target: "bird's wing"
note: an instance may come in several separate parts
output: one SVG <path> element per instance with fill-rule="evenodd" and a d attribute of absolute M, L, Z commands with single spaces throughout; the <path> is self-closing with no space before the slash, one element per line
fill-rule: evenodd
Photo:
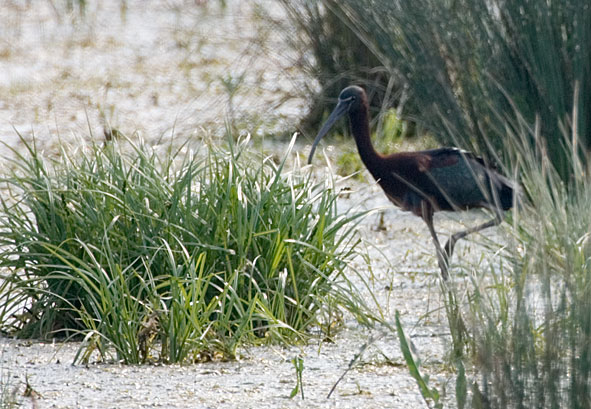
<path fill-rule="evenodd" d="M 471 153 L 454 148 L 442 148 L 426 152 L 430 158 L 428 169 L 424 169 L 424 174 L 428 177 L 437 191 L 433 193 L 442 195 L 452 206 L 464 207 L 490 201 L 490 190 L 489 173 L 483 159 Z"/>

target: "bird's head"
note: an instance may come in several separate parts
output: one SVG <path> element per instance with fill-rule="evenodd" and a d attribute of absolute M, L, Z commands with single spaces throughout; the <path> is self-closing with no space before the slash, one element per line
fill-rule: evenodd
<path fill-rule="evenodd" d="M 339 96 L 337 105 L 328 118 L 317 135 L 312 145 L 308 160 L 308 164 L 312 163 L 313 156 L 315 152 L 317 144 L 319 143 L 323 136 L 327 134 L 336 121 L 347 113 L 355 111 L 367 103 L 367 98 L 364 90 L 358 86 L 349 86 L 342 90 Z"/>

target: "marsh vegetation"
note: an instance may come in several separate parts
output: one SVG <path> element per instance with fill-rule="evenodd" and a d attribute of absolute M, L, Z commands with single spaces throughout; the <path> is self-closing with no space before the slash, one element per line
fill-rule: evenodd
<path fill-rule="evenodd" d="M 68 357 L 78 363 L 145 363 L 138 371 L 161 373 L 160 363 L 188 365 L 215 360 L 224 378 L 250 352 L 270 360 L 268 351 L 288 351 L 271 370 L 282 374 L 274 379 L 260 379 L 260 386 L 284 382 L 283 396 L 323 405 L 326 393 L 310 371 L 344 375 L 332 398 L 360 405 L 424 403 L 430 407 L 588 407 L 590 402 L 591 346 L 589 172 L 591 7 L 582 0 L 521 2 L 489 1 L 420 2 L 300 0 L 252 4 L 247 18 L 234 2 L 174 2 L 152 10 L 156 28 L 168 27 L 164 41 L 154 34 L 143 46 L 128 30 L 147 18 L 133 1 L 52 3 L 44 13 L 17 4 L 7 33 L 21 40 L 15 47 L 2 43 L 0 56 L 11 73 L 28 62 L 27 44 L 62 44 L 63 67 L 40 49 L 37 58 L 46 69 L 34 82 L 0 77 L 10 116 L 0 124 L 4 155 L 0 223 L 1 262 L 0 313 L 3 334 L 22 338 L 78 340 Z M 342 87 L 352 82 L 364 85 L 372 99 L 374 137 L 381 152 L 449 144 L 476 151 L 521 186 L 521 194 L 501 227 L 461 245 L 448 282 L 440 282 L 425 232 L 413 226 L 414 217 L 388 209 L 359 164 L 345 125 L 325 152 L 329 169 L 304 168 L 299 156 Z M 95 75 L 73 63 L 77 51 L 112 57 L 111 68 Z M 220 55 L 222 35 L 207 40 L 202 24 L 227 32 L 239 22 L 246 28 Z M 34 41 L 24 35 L 27 21 L 39 19 L 62 28 Z M 13 384 L 2 377 L 4 403 L 14 402 Z M 47 129 L 49 120 L 67 123 L 68 133 Z M 22 120 L 46 127 L 40 132 L 23 131 Z M 253 362 L 240 364 L 253 380 L 258 368 Z M 287 140 L 300 119 L 303 136 Z M 134 64 L 121 64 L 127 51 L 134 50 Z M 328 364 L 332 355 L 341 363 L 337 371 Z M 44 380 L 38 376 L 31 385 L 39 390 Z M 206 373 L 198 382 L 212 386 Z M 283 401 L 265 396 L 271 406 Z M 146 50 L 161 49 L 160 58 Z M 113 23 L 106 35 L 104 21 Z M 312 107 L 306 117 L 300 107 Z"/>

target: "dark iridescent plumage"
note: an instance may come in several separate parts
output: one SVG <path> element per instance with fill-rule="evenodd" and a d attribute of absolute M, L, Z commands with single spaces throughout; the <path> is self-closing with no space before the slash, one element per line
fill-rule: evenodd
<path fill-rule="evenodd" d="M 447 265 L 456 241 L 471 233 L 499 224 L 502 220 L 503 211 L 510 209 L 513 204 L 514 187 L 510 181 L 488 165 L 480 158 L 470 153 L 454 148 L 443 148 L 413 152 L 397 153 L 385 156 L 376 152 L 371 142 L 369 124 L 369 112 L 366 94 L 362 88 L 350 85 L 341 92 L 337 106 L 319 132 L 312 146 L 308 161 L 311 163 L 317 144 L 337 120 L 345 114 L 349 115 L 351 127 L 362 161 L 392 202 L 403 209 L 411 212 L 424 219 L 428 226 L 436 247 L 440 267 L 444 280 L 448 277 Z M 443 252 L 433 226 L 433 213 L 440 210 L 449 211 L 465 210 L 480 207 L 487 208 L 495 213 L 495 218 L 488 222 L 454 234 L 448 241 Z"/>

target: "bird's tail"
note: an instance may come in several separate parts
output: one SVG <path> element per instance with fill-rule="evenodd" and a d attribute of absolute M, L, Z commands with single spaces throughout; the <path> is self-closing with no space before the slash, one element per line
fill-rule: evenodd
<path fill-rule="evenodd" d="M 508 210 L 512 208 L 514 203 L 514 198 L 516 198 L 518 202 L 521 195 L 521 190 L 518 184 L 499 174 L 495 174 L 495 184 L 497 188 L 498 200 L 501 207 L 504 211 Z"/>

